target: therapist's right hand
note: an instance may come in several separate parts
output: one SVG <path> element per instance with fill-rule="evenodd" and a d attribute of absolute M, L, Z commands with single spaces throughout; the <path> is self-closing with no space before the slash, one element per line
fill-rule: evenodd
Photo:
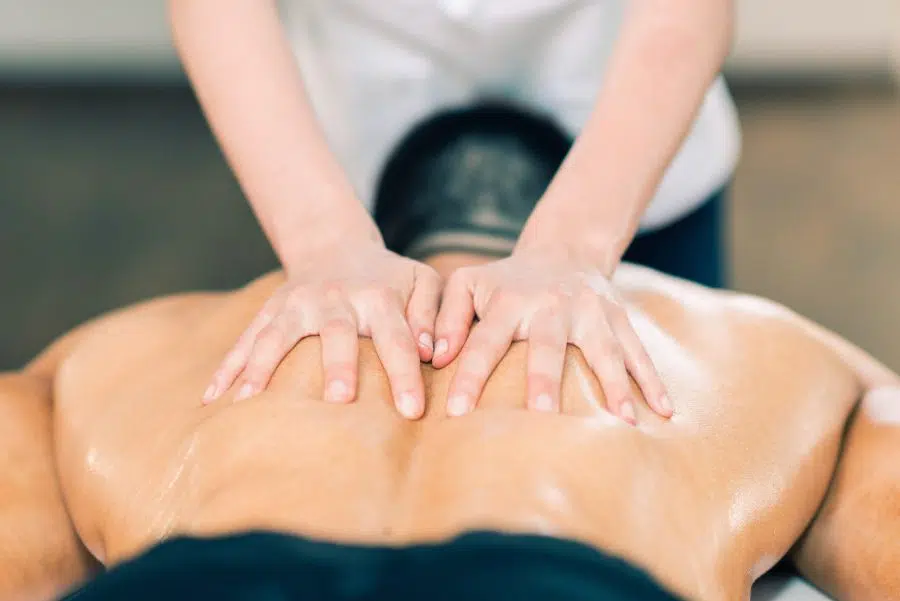
<path fill-rule="evenodd" d="M 204 396 L 204 403 L 212 402 L 231 388 L 237 388 L 236 400 L 246 399 L 264 390 L 278 365 L 296 344 L 305 337 L 320 336 L 323 362 L 326 401 L 338 403 L 353 401 L 356 394 L 358 377 L 358 336 L 370 337 L 388 376 L 395 405 L 403 416 L 414 420 L 424 414 L 424 388 L 419 361 L 430 361 L 433 353 L 434 326 L 441 293 L 441 279 L 435 271 L 426 265 L 390 252 L 381 243 L 368 241 L 350 247 L 342 246 L 295 263 L 287 273 L 287 280 L 265 304 L 221 364 Z"/>

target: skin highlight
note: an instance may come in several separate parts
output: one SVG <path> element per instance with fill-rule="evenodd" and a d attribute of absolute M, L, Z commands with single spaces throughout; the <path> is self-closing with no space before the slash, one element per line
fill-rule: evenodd
<path fill-rule="evenodd" d="M 474 528 L 536 533 L 575 539 L 632 561 L 673 591 L 698 600 L 744 597 L 753 579 L 776 559 L 792 552 L 804 574 L 828 591 L 858 591 L 846 599 L 894 599 L 900 594 L 888 568 L 899 561 L 892 542 L 900 525 L 889 518 L 900 480 L 888 461 L 900 440 L 895 425 L 873 422 L 868 411 L 853 412 L 859 398 L 870 388 L 898 387 L 896 376 L 850 344 L 773 303 L 732 293 L 711 291 L 643 269 L 624 267 L 615 275 L 632 319 L 671 391 L 675 412 L 669 421 L 638 405 L 635 426 L 626 425 L 607 410 L 604 392 L 577 349 L 567 350 L 559 414 L 526 411 L 527 344 L 515 344 L 491 376 L 478 409 L 463 418 L 446 419 L 446 404 L 454 367 L 438 370 L 422 366 L 429 408 L 421 420 L 409 422 L 394 412 L 388 380 L 372 345 L 360 340 L 360 395 L 349 406 L 325 402 L 319 338 L 305 339 L 281 364 L 265 393 L 239 402 L 232 395 L 208 407 L 196 401 L 207 370 L 241 325 L 284 279 L 276 273 L 233 293 L 173 296 L 114 313 L 88 325 L 52 368 L 56 457 L 64 505 L 83 546 L 106 565 L 113 565 L 170 536 L 218 534 L 261 528 L 338 541 L 396 544 L 443 539 Z M 15 528 L 56 528 L 36 518 Z M 856 443 L 840 448 L 845 429 Z M 851 561 L 853 557 L 878 557 L 872 564 Z M 35 480 L 54 485 L 49 471 Z M 79 557 L 63 545 L 63 557 Z"/>

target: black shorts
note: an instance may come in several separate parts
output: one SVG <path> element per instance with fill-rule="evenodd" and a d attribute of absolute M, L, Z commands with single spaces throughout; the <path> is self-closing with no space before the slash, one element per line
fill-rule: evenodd
<path fill-rule="evenodd" d="M 316 600 L 467 601 L 536 600 L 585 601 L 671 601 L 677 599 L 654 582 L 648 575 L 619 559 L 611 557 L 579 543 L 542 536 L 473 532 L 445 542 L 401 547 L 387 547 L 335 544 L 275 533 L 252 533 L 208 539 L 182 538 L 166 541 L 135 559 L 116 567 L 63 599 L 75 601 L 128 600 L 178 601 L 182 600 L 259 601 Z"/>

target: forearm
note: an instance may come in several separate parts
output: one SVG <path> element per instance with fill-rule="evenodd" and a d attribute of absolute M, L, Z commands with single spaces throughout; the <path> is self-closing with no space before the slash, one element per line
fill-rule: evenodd
<path fill-rule="evenodd" d="M 727 0 L 642 0 L 631 2 L 603 86 L 588 122 L 525 228 L 519 244 L 529 246 L 564 239 L 611 274 L 635 234 L 642 215 L 670 163 L 685 138 L 708 89 L 720 69 L 731 43 L 733 3 Z"/>
<path fill-rule="evenodd" d="M 315 246 L 325 246 L 341 237 L 380 239 L 376 227 L 356 197 L 351 186 L 329 148 L 307 98 L 298 69 L 280 23 L 275 0 L 169 0 L 169 7 L 174 40 L 203 110 L 243 190 L 282 263 L 288 266 L 292 258 Z"/>

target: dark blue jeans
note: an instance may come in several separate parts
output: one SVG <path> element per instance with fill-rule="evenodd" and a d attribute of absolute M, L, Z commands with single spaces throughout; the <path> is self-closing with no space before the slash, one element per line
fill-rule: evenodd
<path fill-rule="evenodd" d="M 710 197 L 703 205 L 679 220 L 659 230 L 638 235 L 626 252 L 623 260 L 639 264 L 711 287 L 724 288 L 728 283 L 726 242 L 724 232 L 724 224 L 728 191 L 725 187 Z"/>

